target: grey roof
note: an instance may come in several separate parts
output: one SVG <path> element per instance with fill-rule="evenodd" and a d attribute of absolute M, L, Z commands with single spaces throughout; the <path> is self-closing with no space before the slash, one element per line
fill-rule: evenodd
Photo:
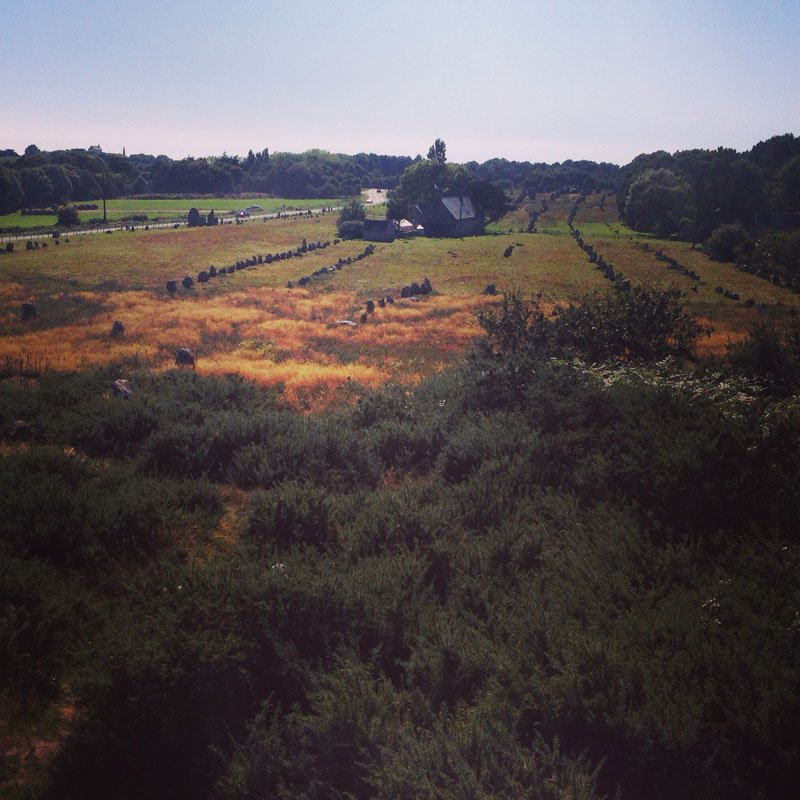
<path fill-rule="evenodd" d="M 387 219 L 381 219 L 369 218 L 364 221 L 365 225 L 365 230 L 382 230 L 390 226 L 394 227 L 394 221 Z"/>
<path fill-rule="evenodd" d="M 471 200 L 468 196 L 448 196 L 441 199 L 442 203 L 454 219 L 471 219 L 477 216 Z"/>

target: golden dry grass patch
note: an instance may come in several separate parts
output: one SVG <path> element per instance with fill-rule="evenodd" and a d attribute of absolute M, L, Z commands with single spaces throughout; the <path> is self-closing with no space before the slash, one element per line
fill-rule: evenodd
<path fill-rule="evenodd" d="M 341 319 L 359 320 L 364 308 L 357 292 L 329 290 L 325 292 L 267 287 L 252 287 L 216 294 L 199 292 L 174 298 L 156 291 L 78 292 L 84 302 L 103 303 L 102 310 L 89 318 L 75 319 L 65 312 L 62 324 L 49 327 L 33 325 L 20 334 L 0 335 L 0 355 L 21 360 L 33 358 L 53 369 L 77 370 L 112 363 L 130 363 L 164 370 L 173 366 L 176 352 L 183 346 L 195 351 L 198 373 L 236 373 L 265 385 L 283 385 L 286 399 L 303 407 L 323 402 L 351 384 L 373 387 L 401 378 L 414 382 L 460 357 L 480 330 L 474 313 L 497 299 L 472 295 L 430 295 L 415 302 L 405 299 L 375 310 L 366 323 L 354 327 L 336 324 Z M 126 331 L 120 338 L 109 335 L 115 319 L 121 319 Z"/>

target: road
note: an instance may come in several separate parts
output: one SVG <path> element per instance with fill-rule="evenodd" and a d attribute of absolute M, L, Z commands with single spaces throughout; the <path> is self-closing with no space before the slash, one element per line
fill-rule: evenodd
<path fill-rule="evenodd" d="M 386 189 L 373 188 L 363 189 L 362 195 L 366 193 L 367 197 L 366 200 L 368 205 L 384 205 L 386 202 Z"/>

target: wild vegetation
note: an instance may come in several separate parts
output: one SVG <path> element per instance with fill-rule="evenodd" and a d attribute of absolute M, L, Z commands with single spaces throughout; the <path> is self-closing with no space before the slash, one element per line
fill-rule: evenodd
<path fill-rule="evenodd" d="M 399 239 L 300 288 L 286 283 L 363 250 L 363 242 L 345 242 L 237 270 L 171 294 L 165 281 L 336 236 L 333 215 L 210 228 L 115 233 L 0 255 L 0 423 L 8 432 L 0 450 L 3 512 L 0 516 L 0 782 L 8 797 L 377 798 L 784 798 L 800 778 L 798 668 L 800 664 L 800 493 L 800 333 L 796 293 L 677 241 L 638 234 L 619 220 L 614 195 L 547 192 L 520 202 L 484 236 L 461 240 Z M 428 276 L 433 294 L 376 308 L 362 324 L 365 304 Z M 192 348 L 197 369 L 174 367 L 178 347 Z M 37 317 L 21 322 L 21 303 L 34 304 Z M 114 319 L 124 322 L 124 335 L 110 336 Z M 120 377 L 133 393 L 114 396 Z"/>

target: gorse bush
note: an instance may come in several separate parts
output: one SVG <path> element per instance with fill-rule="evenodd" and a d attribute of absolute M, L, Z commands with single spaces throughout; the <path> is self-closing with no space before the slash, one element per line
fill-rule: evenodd
<path fill-rule="evenodd" d="M 554 356 L 574 355 L 593 363 L 613 359 L 625 361 L 654 361 L 669 357 L 688 358 L 692 356 L 694 345 L 699 336 L 709 332 L 682 308 L 680 291 L 674 289 L 662 290 L 634 286 L 626 289 L 614 287 L 608 296 L 588 295 L 566 306 L 556 306 L 551 319 L 544 314 L 537 300 L 525 301 L 517 291 L 503 298 L 500 310 L 479 313 L 478 318 L 491 343 L 499 353 L 506 355 L 523 349 L 536 350 Z"/>

